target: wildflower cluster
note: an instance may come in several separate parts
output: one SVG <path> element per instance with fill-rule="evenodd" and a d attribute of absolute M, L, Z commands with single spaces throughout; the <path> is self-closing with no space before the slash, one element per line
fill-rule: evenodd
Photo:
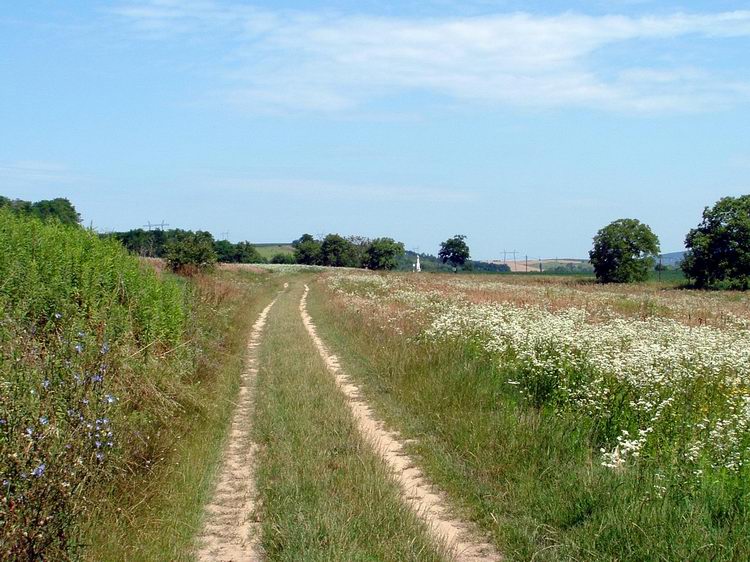
<path fill-rule="evenodd" d="M 602 465 L 617 470 L 636 462 L 672 462 L 676 457 L 683 472 L 698 480 L 710 473 L 744 476 L 750 461 L 750 328 L 733 301 L 734 312 L 719 311 L 714 316 L 725 321 L 696 325 L 679 312 L 681 304 L 710 297 L 689 294 L 676 296 L 677 305 L 660 296 L 666 314 L 638 315 L 619 313 L 612 306 L 614 292 L 576 294 L 574 287 L 553 287 L 553 291 L 575 293 L 567 302 L 585 302 L 587 307 L 567 306 L 550 307 L 543 297 L 528 299 L 530 292 L 549 292 L 549 287 L 480 281 L 473 279 L 415 279 L 404 276 L 341 275 L 328 278 L 328 287 L 361 309 L 367 307 L 374 315 L 391 313 L 394 302 L 401 307 L 397 315 L 414 317 L 426 342 L 463 342 L 491 358 L 507 377 L 508 391 L 520 396 L 531 405 L 575 420 L 588 430 Z M 492 288 L 492 298 L 475 299 L 474 290 Z"/>
<path fill-rule="evenodd" d="M 144 368 L 144 359 L 137 350 L 153 348 L 159 342 L 175 344 L 182 335 L 185 314 L 182 288 L 173 283 L 160 281 L 154 273 L 144 269 L 117 244 L 82 229 L 0 214 L 0 372 L 0 560 L 64 560 L 75 557 L 80 543 L 80 522 L 122 464 L 128 431 L 122 430 L 128 421 L 120 400 L 130 379 L 123 375 Z"/>

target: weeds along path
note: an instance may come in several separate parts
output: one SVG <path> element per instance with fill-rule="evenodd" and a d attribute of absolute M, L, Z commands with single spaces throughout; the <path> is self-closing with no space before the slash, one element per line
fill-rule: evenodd
<path fill-rule="evenodd" d="M 199 537 L 198 560 L 217 562 L 261 561 L 262 557 L 260 545 L 260 525 L 253 520 L 256 494 L 254 468 L 255 445 L 251 442 L 251 421 L 257 372 L 257 352 L 269 312 L 277 301 L 278 295 L 260 314 L 252 328 L 248 343 L 246 363 L 232 420 L 227 446 L 224 452 L 217 485 L 211 499 L 207 505 L 204 527 Z"/>
<path fill-rule="evenodd" d="M 457 562 L 497 561 L 503 559 L 492 545 L 475 539 L 473 531 L 466 522 L 453 518 L 448 507 L 440 494 L 433 491 L 433 486 L 423 477 L 421 472 L 405 451 L 403 444 L 396 434 L 387 431 L 361 396 L 359 389 L 343 372 L 336 356 L 331 353 L 318 335 L 315 325 L 307 310 L 307 296 L 310 288 L 305 284 L 305 290 L 300 301 L 299 307 L 303 322 L 319 353 L 336 382 L 338 387 L 347 398 L 348 404 L 360 432 L 393 472 L 400 486 L 404 500 L 427 526 L 436 544 L 444 544 Z"/>

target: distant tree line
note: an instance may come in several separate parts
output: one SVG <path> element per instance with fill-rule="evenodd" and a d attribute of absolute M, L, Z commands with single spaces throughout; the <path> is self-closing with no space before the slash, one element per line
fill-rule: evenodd
<path fill-rule="evenodd" d="M 69 200 L 64 198 L 57 198 L 50 200 L 42 200 L 34 202 L 0 196 L 0 209 L 8 209 L 15 213 L 34 217 L 44 220 L 55 219 L 64 224 L 74 225 L 78 225 L 81 219 L 79 214 Z"/>
<path fill-rule="evenodd" d="M 398 267 L 400 258 L 405 254 L 404 244 L 387 237 L 371 239 L 359 236 L 344 237 L 338 234 L 328 234 L 321 241 L 308 234 L 304 234 L 293 242 L 295 262 L 300 264 L 339 267 L 366 268 L 376 270 L 392 270 Z"/>
<path fill-rule="evenodd" d="M 173 270 L 182 270 L 189 268 L 208 269 L 218 262 L 225 263 L 265 263 L 265 260 L 251 243 L 246 241 L 235 243 L 225 240 L 215 240 L 212 234 L 206 231 L 194 231 L 178 229 L 156 230 L 133 229 L 125 232 L 115 232 L 104 235 L 116 238 L 130 251 L 141 256 L 165 259 Z"/>

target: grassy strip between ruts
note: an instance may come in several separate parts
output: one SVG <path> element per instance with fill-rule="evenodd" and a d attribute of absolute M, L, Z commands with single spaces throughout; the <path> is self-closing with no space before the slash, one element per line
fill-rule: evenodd
<path fill-rule="evenodd" d="M 193 560 L 193 540 L 200 528 L 204 504 L 211 491 L 211 487 L 224 445 L 245 359 L 247 338 L 250 328 L 262 309 L 273 298 L 282 280 L 252 273 L 217 273 L 202 280 L 204 293 L 227 291 L 222 297 L 205 299 L 198 316 L 201 356 L 194 379 L 196 400 L 190 409 L 183 409 L 165 438 L 174 442 L 171 450 L 149 471 L 135 475 L 112 492 L 110 505 L 119 507 L 94 514 L 88 537 L 89 546 L 85 551 L 87 560 L 114 561 Z"/>
<path fill-rule="evenodd" d="M 433 344 L 414 342 L 380 327 L 330 299 L 318 283 L 310 293 L 309 308 L 322 336 L 380 414 L 405 436 L 418 440 L 410 452 L 421 458 L 426 474 L 492 536 L 500 551 L 513 560 L 747 560 L 750 550 L 746 509 L 740 504 L 731 513 L 723 506 L 734 505 L 732 498 L 717 498 L 710 489 L 692 499 L 677 493 L 657 497 L 658 475 L 653 470 L 613 471 L 602 467 L 583 432 L 563 417 L 521 405 L 506 388 L 510 374 L 460 344 Z"/>
<path fill-rule="evenodd" d="M 281 296 L 271 313 L 260 350 L 260 361 L 254 431 L 260 447 L 258 470 L 258 490 L 262 505 L 263 544 L 269 560 L 310 561 L 420 560 L 425 561 L 442 559 L 414 515 L 400 500 L 398 487 L 382 463 L 359 436 L 344 399 L 319 356 L 302 323 L 298 307 L 302 286 L 294 282 L 292 288 Z"/>

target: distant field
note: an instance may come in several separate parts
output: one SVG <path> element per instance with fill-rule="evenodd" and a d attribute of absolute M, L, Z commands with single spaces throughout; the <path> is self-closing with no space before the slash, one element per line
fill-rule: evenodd
<path fill-rule="evenodd" d="M 266 244 L 252 244 L 264 258 L 271 259 L 275 255 L 280 253 L 285 254 L 290 254 L 294 253 L 294 247 L 288 243 L 270 243 Z"/>
<path fill-rule="evenodd" d="M 501 264 L 505 264 L 509 266 L 512 272 L 524 272 L 535 273 L 540 271 L 540 264 L 542 271 L 547 271 L 558 268 L 569 268 L 572 270 L 582 270 L 586 271 L 591 269 L 589 260 L 570 258 L 572 259 L 541 259 L 543 260 L 529 258 L 528 261 L 524 259 L 512 260 L 494 260 L 489 263 Z"/>

